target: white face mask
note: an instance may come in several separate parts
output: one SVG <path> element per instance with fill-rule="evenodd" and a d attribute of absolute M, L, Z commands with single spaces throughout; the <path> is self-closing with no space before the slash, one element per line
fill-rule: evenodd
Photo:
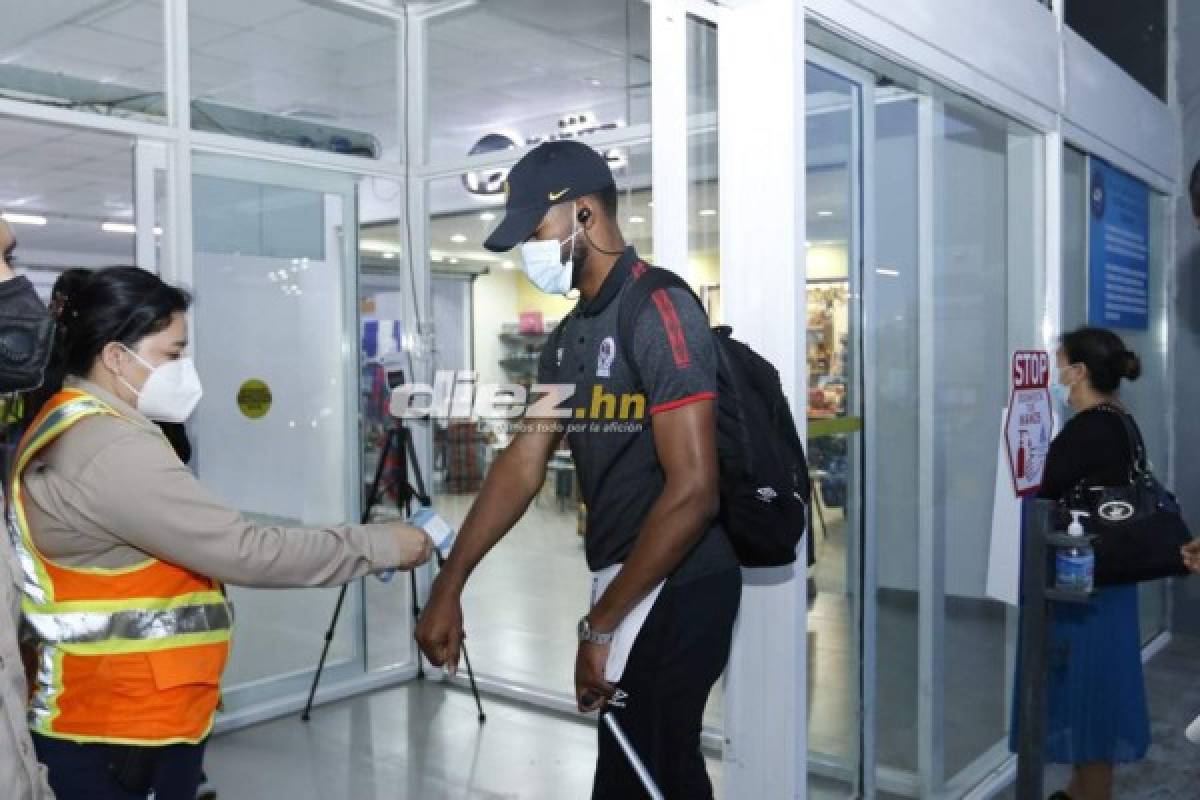
<path fill-rule="evenodd" d="M 572 211 L 573 231 L 570 237 L 562 242 L 556 239 L 527 241 L 520 246 L 524 273 L 537 288 L 546 293 L 566 295 L 571 289 L 573 265 L 571 254 L 573 249 L 572 244 L 579 233 L 574 205 Z M 568 252 L 566 260 L 562 260 L 562 244 L 568 244 Z"/>
<path fill-rule="evenodd" d="M 203 395 L 203 389 L 192 359 L 183 357 L 154 367 L 127 347 L 122 347 L 151 372 L 140 392 L 122 377 L 118 377 L 126 387 L 137 396 L 137 410 L 151 420 L 172 423 L 183 423 L 189 418 Z"/>

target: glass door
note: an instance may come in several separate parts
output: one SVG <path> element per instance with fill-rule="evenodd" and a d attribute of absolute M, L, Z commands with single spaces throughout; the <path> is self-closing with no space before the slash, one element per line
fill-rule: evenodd
<path fill-rule="evenodd" d="M 806 353 L 808 368 L 808 456 L 813 489 L 811 541 L 815 563 L 809 575 L 809 716 L 810 780 L 812 792 L 830 791 L 841 797 L 861 789 L 861 765 L 865 763 L 868 706 L 863 695 L 866 652 L 864 593 L 864 500 L 863 395 L 864 364 L 861 334 L 863 226 L 863 98 L 872 90 L 856 71 L 823 59 L 806 69 L 807 156 L 806 161 L 807 255 Z"/>
<path fill-rule="evenodd" d="M 360 504 L 358 433 L 357 318 L 354 280 L 357 251 L 355 185 L 353 178 L 323 171 L 238 158 L 196 154 L 193 175 L 195 355 L 207 393 L 193 420 L 195 463 L 200 480 L 253 520 L 288 525 L 322 525 L 357 520 Z M 226 707 L 231 712 L 307 689 L 338 590 L 256 590 L 230 587 L 238 617 L 232 659 L 226 675 Z M 330 652 L 325 685 L 362 673 L 360 585 L 352 584 Z"/>

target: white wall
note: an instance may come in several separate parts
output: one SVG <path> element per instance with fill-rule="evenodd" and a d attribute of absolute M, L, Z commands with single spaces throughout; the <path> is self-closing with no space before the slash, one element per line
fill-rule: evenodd
<path fill-rule="evenodd" d="M 518 281 L 525 280 L 518 270 L 492 269 L 489 273 L 476 279 L 473 285 L 474 327 L 474 366 L 479 375 L 479 383 L 501 383 L 507 381 L 506 373 L 500 368 L 501 348 L 499 333 L 503 324 L 517 322 L 518 296 Z"/>

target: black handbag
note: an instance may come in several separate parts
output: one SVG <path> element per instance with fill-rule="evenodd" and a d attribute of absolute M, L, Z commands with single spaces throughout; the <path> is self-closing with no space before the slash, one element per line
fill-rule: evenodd
<path fill-rule="evenodd" d="M 1133 460 L 1128 485 L 1109 487 L 1087 486 L 1084 480 L 1068 496 L 1068 509 L 1087 512 L 1089 516 L 1084 521 L 1085 530 L 1096 537 L 1093 543 L 1095 555 L 1095 582 L 1097 586 L 1127 585 L 1190 574 L 1182 558 L 1182 548 L 1193 539 L 1176 498 L 1155 477 L 1149 467 L 1144 441 L 1136 424 L 1128 413 L 1112 405 L 1103 405 L 1096 408 L 1115 414 L 1121 419 L 1127 435 Z"/>

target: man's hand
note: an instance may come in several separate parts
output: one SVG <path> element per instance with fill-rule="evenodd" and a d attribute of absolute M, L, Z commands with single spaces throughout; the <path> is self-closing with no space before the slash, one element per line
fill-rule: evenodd
<path fill-rule="evenodd" d="M 463 635 L 463 617 L 460 599 L 460 590 L 443 584 L 443 576 L 439 575 L 433 584 L 430 599 L 418 622 L 415 635 L 420 649 L 435 667 L 446 666 L 451 676 L 456 674 Z"/>
<path fill-rule="evenodd" d="M 1194 573 L 1200 574 L 1200 539 L 1197 539 L 1182 547 L 1182 554 L 1184 562 L 1188 569 Z"/>
<path fill-rule="evenodd" d="M 586 713 L 602 709 L 615 692 L 615 687 L 605 679 L 605 670 L 611 646 L 594 644 L 590 642 L 580 642 L 576 660 L 575 683 L 578 707 L 580 711 Z"/>

